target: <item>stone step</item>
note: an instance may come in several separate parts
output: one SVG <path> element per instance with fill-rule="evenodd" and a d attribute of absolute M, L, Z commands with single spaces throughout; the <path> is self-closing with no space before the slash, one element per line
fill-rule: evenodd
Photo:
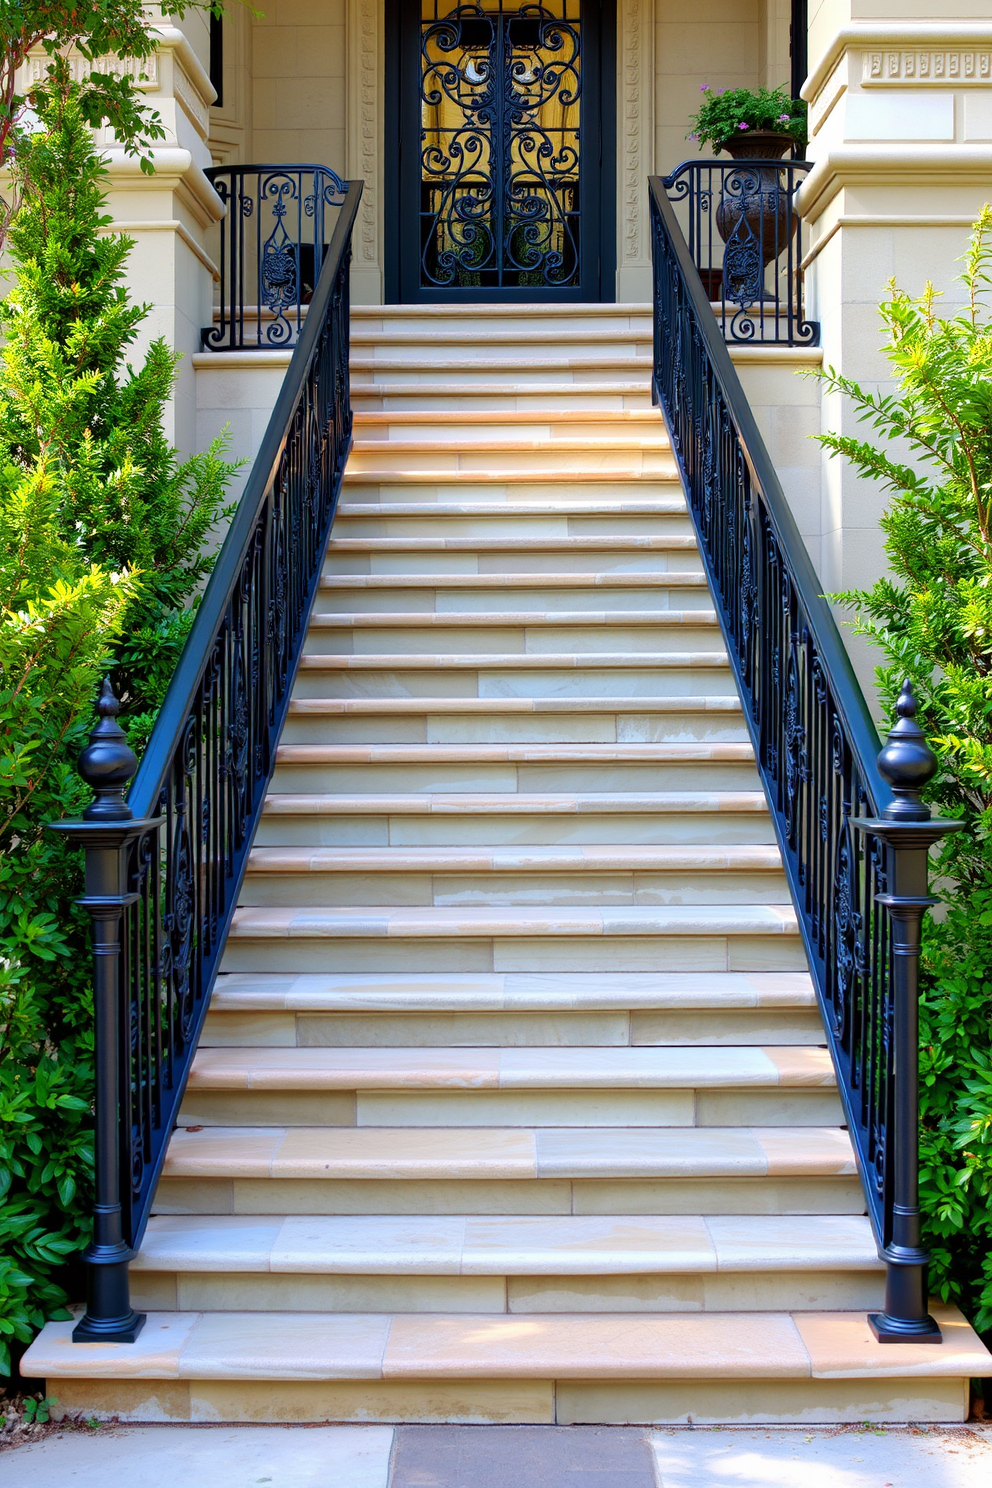
<path fill-rule="evenodd" d="M 423 743 L 508 743 L 659 742 L 683 740 L 742 741 L 748 738 L 738 698 L 677 697 L 631 701 L 632 711 L 621 712 L 615 699 L 442 698 L 302 698 L 293 696 L 282 738 L 287 743 L 321 743 L 331 735 L 342 742 Z"/>
<path fill-rule="evenodd" d="M 324 609 L 320 598 L 321 608 L 310 617 L 307 647 L 310 651 L 344 654 L 413 652 L 422 654 L 439 645 L 446 653 L 543 652 L 662 651 L 668 641 L 679 651 L 725 650 L 723 638 L 713 611 L 549 611 L 405 612 L 347 612 Z"/>
<path fill-rule="evenodd" d="M 691 608 L 712 613 L 712 601 L 703 571 L 682 567 L 658 573 L 627 572 L 535 573 L 505 571 L 479 574 L 452 573 L 324 574 L 320 582 L 318 604 L 322 613 L 334 609 L 373 612 L 419 609 L 427 613 L 457 611 L 492 611 L 495 591 L 511 594 L 515 612 L 533 612 L 590 610 L 597 614 L 625 610 L 683 611 Z"/>
<path fill-rule="evenodd" d="M 761 790 L 751 746 L 746 743 L 662 743 L 654 744 L 504 745 L 488 744 L 414 745 L 394 744 L 288 744 L 278 747 L 271 792 L 318 792 L 338 795 L 409 792 L 457 792 L 490 794 L 572 792 L 707 790 Z"/>
<path fill-rule="evenodd" d="M 371 358 L 374 362 L 380 355 L 395 362 L 407 357 L 427 365 L 457 358 L 486 370 L 492 366 L 494 349 L 502 361 L 507 362 L 515 355 L 524 366 L 542 357 L 558 358 L 564 350 L 573 357 L 636 356 L 647 357 L 651 352 L 652 332 L 650 321 L 645 318 L 636 325 L 629 327 L 591 326 L 580 323 L 561 323 L 545 328 L 536 323 L 487 329 L 482 337 L 474 327 L 452 327 L 375 330 L 360 325 L 351 330 L 351 353 L 354 358 Z"/>
<path fill-rule="evenodd" d="M 771 844 L 776 839 L 763 792 L 696 791 L 679 792 L 514 794 L 498 795 L 426 793 L 350 795 L 269 793 L 255 841 L 260 846 L 426 846 L 430 845 L 517 846 L 650 843 Z"/>
<path fill-rule="evenodd" d="M 539 437 L 552 440 L 577 432 L 586 438 L 608 437 L 633 431 L 648 430 L 663 442 L 670 443 L 667 428 L 654 407 L 597 412 L 593 410 L 567 409 L 549 412 L 539 406 L 515 410 L 504 409 L 490 410 L 454 409 L 450 410 L 356 411 L 354 418 L 355 436 L 370 439 L 435 437 L 451 432 L 462 438 L 473 437 L 481 441 L 518 437 Z"/>
<path fill-rule="evenodd" d="M 474 328 L 479 335 L 487 328 L 516 324 L 526 327 L 539 323 L 550 329 L 567 322 L 590 325 L 615 324 L 622 329 L 640 321 L 651 321 L 652 305 L 645 301 L 563 303 L 559 301 L 529 301 L 524 305 L 503 300 L 489 302 L 433 302 L 351 306 L 351 321 L 354 326 L 386 330 L 413 330 L 419 326 L 426 328 L 448 325 Z"/>
<path fill-rule="evenodd" d="M 601 502 L 567 502 L 556 510 L 554 503 L 505 501 L 490 504 L 481 500 L 465 502 L 371 501 L 351 502 L 335 516 L 335 540 L 363 538 L 450 538 L 453 534 L 462 540 L 477 537 L 485 541 L 495 538 L 587 538 L 605 534 L 611 537 L 642 537 L 693 536 L 691 523 L 683 505 L 676 501 L 612 503 L 615 510 L 604 516 Z"/>
<path fill-rule="evenodd" d="M 752 1047 L 514 1047 L 508 1048 L 200 1047 L 194 1058 L 179 1118 L 179 1126 L 271 1125 L 348 1127 L 403 1126 L 599 1127 L 838 1126 L 843 1119 L 830 1057 L 824 1047 L 776 1046 Z M 263 958 L 256 953 L 250 969 L 265 970 Z"/>
<path fill-rule="evenodd" d="M 479 454 L 456 464 L 454 455 L 448 462 L 439 456 L 404 457 L 399 468 L 392 468 L 383 455 L 374 464 L 349 466 L 343 475 L 343 488 L 350 496 L 355 487 L 373 487 L 385 492 L 394 488 L 477 486 L 488 491 L 490 500 L 498 499 L 504 490 L 515 489 L 519 497 L 540 496 L 542 489 L 584 486 L 592 486 L 597 496 L 614 494 L 616 487 L 622 485 L 631 490 L 639 486 L 654 492 L 673 482 L 673 469 L 669 457 L 661 454 L 658 459 L 627 456 L 606 460 L 598 466 L 590 461 L 563 466 L 556 462 L 543 463 L 536 455 L 512 466 L 507 460 L 494 467 L 493 461 Z M 418 500 L 428 500 L 429 496 L 418 493 Z"/>
<path fill-rule="evenodd" d="M 293 693 L 297 698 L 360 697 L 432 697 L 440 694 L 452 697 L 609 698 L 632 705 L 639 699 L 686 695 L 696 689 L 709 695 L 733 695 L 736 690 L 727 659 L 720 652 L 662 652 L 568 654 L 542 653 L 417 654 L 409 653 L 344 655 L 308 653 L 302 658 Z"/>
<path fill-rule="evenodd" d="M 808 1311 L 825 1307 L 880 1308 L 884 1300 L 884 1271 L 866 1216 L 612 1216 L 153 1216 L 131 1269 L 133 1306 L 236 1311 L 250 1303 L 260 1312 L 322 1309 L 347 1313 L 389 1306 L 402 1311 L 537 1315 L 567 1312 L 761 1311 L 770 1305 Z"/>
<path fill-rule="evenodd" d="M 515 537 L 508 535 L 459 539 L 438 537 L 389 537 L 333 538 L 328 545 L 323 571 L 325 575 L 421 574 L 430 569 L 439 577 L 446 573 L 467 575 L 508 570 L 529 573 L 640 573 L 701 572 L 702 562 L 693 534 L 687 532 L 645 537 L 633 535 L 622 537 L 579 536 Z"/>
<path fill-rule="evenodd" d="M 70 1341 L 74 1320 L 49 1322 L 24 1358 L 23 1373 L 45 1378 L 65 1409 L 96 1417 L 214 1421 L 439 1420 L 612 1423 L 830 1421 L 966 1419 L 969 1377 L 988 1373 L 991 1357 L 956 1308 L 936 1304 L 934 1311 L 944 1332 L 943 1346 L 876 1344 L 862 1311 L 560 1314 L 529 1316 L 296 1312 L 152 1312 L 135 1346 L 93 1344 L 81 1349 Z"/>
<path fill-rule="evenodd" d="M 436 972 L 428 975 L 348 976 L 342 974 L 301 976 L 227 975 L 218 978 L 201 1038 L 201 1046 L 284 1046 L 432 1047 L 698 1044 L 703 1045 L 822 1044 L 823 1029 L 809 976 L 799 973 L 729 974 L 617 974 L 548 976 L 443 975 Z"/>
<path fill-rule="evenodd" d="M 448 437 L 416 440 L 355 440 L 348 461 L 348 475 L 376 470 L 415 474 L 425 471 L 467 473 L 482 472 L 486 480 L 496 479 L 503 473 L 541 470 L 559 483 L 562 471 L 582 470 L 586 474 L 607 475 L 615 471 L 625 478 L 629 472 L 641 476 L 650 471 L 656 478 L 676 481 L 676 463 L 667 442 L 648 437 L 580 438 L 573 434 L 567 438 L 496 441 Z"/>
<path fill-rule="evenodd" d="M 242 906 L 387 905 L 466 907 L 527 905 L 662 905 L 785 903 L 789 892 L 776 847 L 655 847 L 639 846 L 614 848 L 418 848 L 362 848 L 258 847 L 252 850 L 239 902 Z"/>
<path fill-rule="evenodd" d="M 693 1126 L 655 1128 L 635 1125 L 541 1127 L 472 1125 L 307 1127 L 306 1099 L 259 1094 L 226 1098 L 240 1125 L 210 1124 L 205 1095 L 198 1096 L 205 1124 L 183 1125 L 173 1132 L 154 1206 L 159 1214 L 601 1214 L 863 1214 L 864 1198 L 849 1137 L 844 1129 L 820 1125 L 747 1127 Z M 262 1128 L 250 1124 L 262 1105 L 283 1101 L 281 1124 Z M 213 1114 L 221 1114 L 220 1097 L 213 1095 Z M 338 1120 L 349 1114 L 339 1100 Z"/>
<path fill-rule="evenodd" d="M 394 370 L 380 375 L 389 380 L 364 380 L 356 376 L 351 383 L 352 406 L 356 411 L 414 409 L 507 411 L 535 405 L 545 411 L 572 410 L 651 410 L 650 367 L 646 362 L 643 369 L 625 369 L 614 381 L 604 376 L 602 369 L 595 368 L 585 374 L 567 369 L 531 370 L 535 380 L 516 379 L 505 382 L 493 381 L 495 369 L 488 369 L 485 380 L 474 380 L 474 374 L 463 368 L 445 369 L 449 381 L 438 381 L 441 368 L 415 368 L 404 374 Z"/>

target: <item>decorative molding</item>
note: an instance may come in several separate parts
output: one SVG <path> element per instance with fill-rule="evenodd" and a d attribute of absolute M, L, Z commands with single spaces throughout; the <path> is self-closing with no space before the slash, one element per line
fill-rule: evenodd
<path fill-rule="evenodd" d="M 891 85 L 981 86 L 992 87 L 992 49 L 968 49 L 895 48 L 884 50 L 874 49 L 864 52 L 862 85 L 868 87 Z"/>
<path fill-rule="evenodd" d="M 992 23 L 971 21 L 916 23 L 907 21 L 898 23 L 865 23 L 842 27 L 830 36 L 818 57 L 811 56 L 809 75 L 801 91 L 801 97 L 812 103 L 835 68 L 852 52 L 918 53 L 922 51 L 947 53 L 982 52 L 992 50 Z"/>
<path fill-rule="evenodd" d="M 139 233 L 168 231 L 175 234 L 190 250 L 210 273 L 214 281 L 220 282 L 220 270 L 214 261 L 192 235 L 179 219 L 153 219 L 151 220 L 115 220 L 99 230 L 104 236 L 121 233 L 130 236 Z"/>
<path fill-rule="evenodd" d="M 202 139 L 207 140 L 210 129 L 209 107 L 176 59 L 173 66 L 173 92 L 176 100 Z"/>
<path fill-rule="evenodd" d="M 76 83 L 84 82 L 94 72 L 106 75 L 130 76 L 135 85 L 143 91 L 157 91 L 160 86 L 159 58 L 156 52 L 146 58 L 121 58 L 111 54 L 90 60 L 76 53 L 70 53 L 67 59 L 71 80 Z M 29 55 L 26 64 L 28 85 L 42 82 L 46 76 L 50 60 L 46 53 Z"/>
<path fill-rule="evenodd" d="M 647 199 L 647 177 L 653 171 L 654 157 L 653 123 L 654 75 L 654 0 L 621 0 L 617 13 L 618 33 L 618 295 L 630 297 L 624 270 L 645 270 L 650 264 Z"/>
<path fill-rule="evenodd" d="M 353 272 L 365 270 L 365 293 L 369 292 L 368 273 L 381 275 L 381 155 L 383 92 L 383 70 L 381 36 L 384 23 L 383 0 L 348 0 L 346 33 L 347 37 L 347 174 L 364 182 L 363 194 L 354 236 L 354 255 Z"/>

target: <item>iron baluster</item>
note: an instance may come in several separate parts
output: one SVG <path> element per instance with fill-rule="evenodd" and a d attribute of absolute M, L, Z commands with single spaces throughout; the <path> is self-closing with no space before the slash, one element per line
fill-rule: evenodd
<path fill-rule="evenodd" d="M 879 756 L 877 730 L 734 368 L 705 280 L 678 224 L 679 202 L 693 197 L 683 173 L 650 182 L 654 293 L 654 396 L 664 409 L 690 512 L 768 801 L 818 1000 L 874 1233 L 888 1270 L 886 1306 L 872 1323 L 882 1339 L 938 1340 L 927 1319 L 917 1193 L 917 971 L 921 917 L 927 906 L 927 850 L 953 823 L 932 821 L 918 797 L 935 764 L 912 715 L 916 708 L 907 692 L 900 701 L 900 720 Z M 702 162 L 700 168 L 722 170 L 721 162 Z"/>
<path fill-rule="evenodd" d="M 293 347 L 301 334 L 329 246 L 325 240 L 330 209 L 344 209 L 349 186 L 328 167 L 310 164 L 296 165 L 247 164 L 211 167 L 205 172 L 227 209 L 219 229 L 219 300 L 213 325 L 202 330 L 203 349 L 217 351 Z"/>
<path fill-rule="evenodd" d="M 794 160 L 686 160 L 660 184 L 686 223 L 689 255 L 711 304 L 716 308 L 722 333 L 729 342 L 815 346 L 819 342 L 819 326 L 805 317 L 803 285 L 803 223 L 793 206 L 793 199 L 812 164 Z"/>

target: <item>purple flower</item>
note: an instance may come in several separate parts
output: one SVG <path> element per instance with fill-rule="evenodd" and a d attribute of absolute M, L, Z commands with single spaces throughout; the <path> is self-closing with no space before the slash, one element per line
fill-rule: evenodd
<path fill-rule="evenodd" d="M 694 140 L 698 140 L 699 136 L 696 132 L 691 132 L 688 136 L 689 139 Z"/>
<path fill-rule="evenodd" d="M 786 123 L 790 121 L 790 114 L 782 114 L 777 117 L 777 122 L 782 122 Z"/>
<path fill-rule="evenodd" d="M 710 84 L 700 84 L 700 91 L 705 92 L 709 90 Z"/>
<path fill-rule="evenodd" d="M 737 126 L 739 130 L 745 131 L 748 130 L 749 126 L 746 122 L 741 122 Z"/>

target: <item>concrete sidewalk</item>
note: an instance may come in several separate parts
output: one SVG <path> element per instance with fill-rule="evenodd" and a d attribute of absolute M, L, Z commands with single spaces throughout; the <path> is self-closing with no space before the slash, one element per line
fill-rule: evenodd
<path fill-rule="evenodd" d="M 693 1429 L 405 1426 L 233 1427 L 104 1427 L 93 1433 L 73 1431 L 0 1453 L 0 1481 L 4 1488 L 176 1488 L 199 1481 L 209 1488 L 987 1488 L 992 1481 L 992 1427 Z"/>

